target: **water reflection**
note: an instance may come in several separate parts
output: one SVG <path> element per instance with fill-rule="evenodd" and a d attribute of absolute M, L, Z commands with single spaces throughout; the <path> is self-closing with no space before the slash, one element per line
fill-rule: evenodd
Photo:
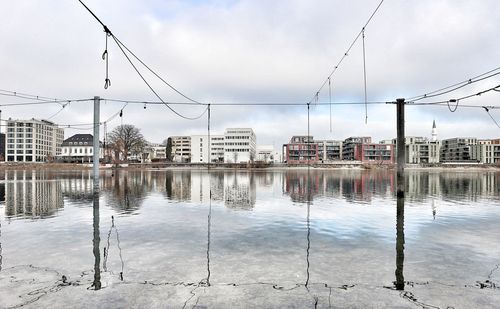
<path fill-rule="evenodd" d="M 104 173 L 100 181 L 101 193 L 106 199 L 106 204 L 116 209 L 121 213 L 132 213 L 139 209 L 147 197 L 154 192 L 159 192 L 169 200 L 205 204 L 210 200 L 223 202 L 226 207 L 231 209 L 252 210 L 255 206 L 258 193 L 282 194 L 289 197 L 294 202 L 305 203 L 320 198 L 335 198 L 342 199 L 350 203 L 371 203 L 375 198 L 392 199 L 395 192 L 395 174 L 391 171 L 328 171 L 311 169 L 308 174 L 307 170 L 289 170 L 277 172 L 219 171 L 134 171 L 121 170 Z M 5 217 L 23 217 L 33 219 L 51 217 L 64 207 L 64 199 L 79 205 L 91 203 L 93 199 L 92 179 L 90 171 L 66 172 L 61 173 L 33 171 L 8 171 L 3 175 L 6 180 L 0 184 L 0 199 L 5 205 Z M 437 213 L 436 199 L 465 202 L 473 202 L 486 198 L 497 198 L 500 194 L 500 172 L 473 172 L 469 173 L 449 172 L 407 171 L 405 178 L 405 201 L 424 203 L 431 199 L 433 218 Z"/>
<path fill-rule="evenodd" d="M 234 209 L 249 210 L 253 209 L 256 199 L 256 186 L 254 177 L 254 173 L 224 173 L 224 200 L 226 207 Z"/>
<path fill-rule="evenodd" d="M 52 216 L 60 209 L 64 207 L 61 183 L 54 179 L 37 179 L 35 171 L 25 171 L 21 173 L 14 173 L 12 178 L 7 181 L 4 186 L 5 213 L 7 217 L 12 217 L 21 216 L 34 219 L 39 218 L 43 218 Z"/>
<path fill-rule="evenodd" d="M 100 232 L 99 225 L 100 221 L 99 204 L 99 191 L 98 187 L 94 187 L 93 196 L 93 244 L 94 266 L 94 278 L 93 282 L 91 286 L 96 290 L 101 290 L 101 283 L 100 260 Z"/>
<path fill-rule="evenodd" d="M 107 264 L 108 258 L 110 254 L 111 243 L 110 243 L 113 230 L 115 232 L 116 240 L 117 251 L 119 256 L 120 261 L 121 269 L 119 273 L 119 278 L 122 282 L 123 281 L 124 267 L 124 262 L 122 254 L 122 249 L 120 244 L 120 240 L 118 228 L 116 227 L 115 222 L 114 216 L 111 216 L 112 221 L 111 226 L 108 232 L 107 237 L 107 241 L 106 245 L 103 250 L 103 269 L 106 273 L 108 271 Z"/>
<path fill-rule="evenodd" d="M 146 197 L 152 190 L 151 173 L 142 173 L 133 174 L 126 172 L 116 171 L 113 176 L 104 178 L 103 185 L 103 192 L 109 201 L 108 203 L 111 207 L 116 208 L 121 212 L 126 213 L 132 213 L 141 207 L 143 202 Z"/>

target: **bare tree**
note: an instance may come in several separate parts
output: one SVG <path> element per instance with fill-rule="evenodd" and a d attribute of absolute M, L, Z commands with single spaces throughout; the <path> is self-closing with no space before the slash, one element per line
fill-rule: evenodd
<path fill-rule="evenodd" d="M 125 124 L 119 126 L 115 128 L 109 133 L 108 138 L 110 144 L 112 148 L 118 156 L 122 156 L 126 161 L 129 154 L 140 154 L 143 150 L 147 143 L 139 129 L 132 125 Z"/>

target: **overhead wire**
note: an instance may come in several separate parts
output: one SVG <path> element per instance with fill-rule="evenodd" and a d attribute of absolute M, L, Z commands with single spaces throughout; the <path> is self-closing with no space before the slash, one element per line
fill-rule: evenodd
<path fill-rule="evenodd" d="M 379 9 L 384 1 L 385 0 L 381 0 L 380 2 L 370 16 L 367 21 L 362 28 L 362 29 L 356 36 L 346 51 L 334 67 L 331 72 L 321 85 L 317 91 L 316 90 L 314 97 L 308 103 L 312 103 L 314 99 L 322 90 L 326 85 L 328 81 L 328 79 L 332 77 L 349 53 L 364 31 Z"/>
<path fill-rule="evenodd" d="M 490 78 L 496 76 L 500 74 L 500 67 L 498 67 L 493 69 L 476 76 L 468 79 L 448 86 L 420 95 L 408 98 L 407 100 L 413 102 L 434 97 L 443 95 L 452 92 L 470 85 Z"/>
<path fill-rule="evenodd" d="M 365 28 L 363 28 L 362 31 L 362 39 L 363 59 L 363 67 L 364 85 L 364 89 L 365 109 L 365 124 L 367 124 L 368 114 L 368 108 L 366 103 L 367 101 L 367 81 L 366 66 L 366 62 L 365 43 Z"/>
<path fill-rule="evenodd" d="M 489 109 L 488 107 L 484 106 L 481 107 L 486 111 L 486 112 L 498 128 L 500 128 L 500 125 L 499 124 L 494 117 L 490 114 Z"/>
<path fill-rule="evenodd" d="M 5 96 L 17 97 L 26 99 L 42 101 L 58 101 L 60 100 L 56 98 L 52 98 L 44 96 L 35 95 L 21 92 L 12 91 L 1 89 L 0 90 L 0 95 Z"/>
<path fill-rule="evenodd" d="M 117 44 L 119 48 L 130 64 L 143 81 L 155 96 L 170 110 L 175 114 L 180 117 L 187 120 L 196 120 L 200 118 L 206 113 L 208 108 L 205 108 L 203 112 L 199 115 L 194 117 L 191 117 L 185 116 L 178 112 L 166 103 L 161 97 L 153 88 L 138 69 L 123 48 L 118 42 L 115 36 L 111 35 Z"/>
<path fill-rule="evenodd" d="M 194 103 L 201 104 L 201 103 L 189 97 L 174 87 L 152 69 L 134 53 L 122 42 L 118 39 L 100 19 L 84 4 L 82 0 L 79 1 L 103 27 L 106 34 L 106 39 L 108 35 L 111 36 L 127 60 L 137 73 L 143 81 L 158 99 L 169 109 L 178 116 L 187 120 L 195 120 L 200 118 L 207 112 L 207 108 L 198 116 L 190 117 L 183 115 L 171 107 L 168 103 L 164 101 L 145 78 L 130 58 L 126 51 L 130 54 L 155 76 L 177 93 L 188 100 Z M 108 81 L 106 76 L 106 86 Z M 106 57 L 107 60 L 107 54 Z"/>

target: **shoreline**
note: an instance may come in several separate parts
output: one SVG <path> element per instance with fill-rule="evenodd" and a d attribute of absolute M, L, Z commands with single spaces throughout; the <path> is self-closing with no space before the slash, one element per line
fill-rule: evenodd
<path fill-rule="evenodd" d="M 316 170 L 396 170 L 396 165 L 363 164 L 359 162 L 351 162 L 343 163 L 320 163 L 308 165 L 304 164 L 300 164 L 289 165 L 281 163 L 277 164 L 263 164 L 259 163 L 253 164 L 238 164 L 216 163 L 210 164 L 210 169 L 215 170 L 266 170 L 270 171 L 289 170 L 306 170 L 309 168 Z M 111 170 L 115 169 L 130 170 L 206 170 L 209 166 L 208 164 L 174 163 L 132 163 L 128 164 L 101 164 L 100 170 Z M 91 170 L 93 164 L 69 163 L 0 163 L 0 170 Z M 500 171 L 500 164 L 447 164 L 434 164 L 430 165 L 408 164 L 405 166 L 405 170 L 450 171 Z"/>

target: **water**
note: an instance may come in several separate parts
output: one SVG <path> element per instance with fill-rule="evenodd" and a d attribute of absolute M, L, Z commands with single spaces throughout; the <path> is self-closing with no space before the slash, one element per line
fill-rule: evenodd
<path fill-rule="evenodd" d="M 216 307 L 403 307 L 446 308 L 497 307 L 500 302 L 499 278 L 500 248 L 500 172 L 407 171 L 406 199 L 397 212 L 395 193 L 395 173 L 387 171 L 335 170 L 312 170 L 276 171 L 130 171 L 102 172 L 100 183 L 100 195 L 94 196 L 91 172 L 11 171 L 3 173 L 0 185 L 1 234 L 0 307 L 110 307 Z"/>

